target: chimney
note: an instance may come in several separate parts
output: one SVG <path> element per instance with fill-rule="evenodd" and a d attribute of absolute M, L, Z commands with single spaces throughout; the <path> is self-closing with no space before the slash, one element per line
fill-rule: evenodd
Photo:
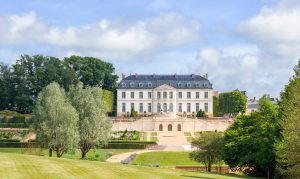
<path fill-rule="evenodd" d="M 254 97 L 253 99 L 254 103 L 256 101 L 256 97 Z"/>
<path fill-rule="evenodd" d="M 122 73 L 122 80 L 124 80 L 126 76 L 124 75 L 126 74 Z"/>
<path fill-rule="evenodd" d="M 207 72 L 204 76 L 205 79 L 208 79 L 208 74 Z"/>
<path fill-rule="evenodd" d="M 139 77 L 138 76 L 137 72 L 135 75 L 135 78 Z"/>
<path fill-rule="evenodd" d="M 195 79 L 195 74 L 193 74 L 191 75 L 192 79 Z"/>

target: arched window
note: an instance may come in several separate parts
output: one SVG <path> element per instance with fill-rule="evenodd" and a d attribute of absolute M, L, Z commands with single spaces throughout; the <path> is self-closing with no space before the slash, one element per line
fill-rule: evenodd
<path fill-rule="evenodd" d="M 173 112 L 173 104 L 171 102 L 169 105 L 169 111 L 172 112 Z"/>
<path fill-rule="evenodd" d="M 168 127 L 168 131 L 172 131 L 172 124 L 169 124 Z"/>
<path fill-rule="evenodd" d="M 163 112 L 167 112 L 167 104 L 165 102 L 163 105 Z"/>
<path fill-rule="evenodd" d="M 177 131 L 181 131 L 181 124 L 178 124 L 177 127 Z"/>
<path fill-rule="evenodd" d="M 163 131 L 163 125 L 161 123 L 159 126 L 159 131 Z"/>
<path fill-rule="evenodd" d="M 157 112 L 161 112 L 161 106 L 159 102 L 157 105 Z"/>

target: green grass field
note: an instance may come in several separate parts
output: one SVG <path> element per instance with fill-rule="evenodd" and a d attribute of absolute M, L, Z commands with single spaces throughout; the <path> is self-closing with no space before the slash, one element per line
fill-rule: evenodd
<path fill-rule="evenodd" d="M 28 155 L 9 153 L 0 153 L 0 178 L 101 178 L 105 179 L 126 178 L 130 179 L 139 178 L 153 178 L 157 179 L 162 178 L 171 178 L 169 179 L 184 178 L 223 179 L 246 178 L 242 176 L 221 175 L 193 172 L 189 172 L 170 169 L 155 168 L 151 167 L 129 165 L 113 164 L 96 161 L 76 160 L 61 158 L 52 158 L 41 156 Z"/>
<path fill-rule="evenodd" d="M 181 166 L 192 165 L 200 165 L 199 163 L 189 159 L 189 152 L 150 152 L 148 153 L 144 153 L 137 155 L 137 156 L 133 162 L 133 164 L 141 165 L 158 164 L 161 166 L 176 166 L 183 165 Z"/>
<path fill-rule="evenodd" d="M 95 150 L 91 150 L 87 153 L 86 160 L 105 161 L 110 156 L 106 155 L 111 152 L 115 155 L 116 154 L 135 151 L 135 149 L 99 149 Z M 75 159 L 79 159 L 81 158 L 81 154 L 80 150 L 76 150 L 75 152 L 70 152 L 63 154 L 62 158 Z M 22 149 L 20 148 L 0 148 L 0 152 L 13 153 L 22 154 Z M 48 156 L 48 151 L 49 150 L 45 149 L 39 154 L 36 155 L 39 155 Z M 53 152 L 53 156 L 55 157 L 56 156 L 55 152 Z"/>

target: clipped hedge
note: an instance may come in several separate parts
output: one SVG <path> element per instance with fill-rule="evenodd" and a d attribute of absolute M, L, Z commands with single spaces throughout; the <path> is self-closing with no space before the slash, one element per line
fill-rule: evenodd
<path fill-rule="evenodd" d="M 127 140 L 111 140 L 107 143 L 133 143 L 148 144 L 156 144 L 156 142 L 150 141 L 141 141 Z"/>
<path fill-rule="evenodd" d="M 109 141 L 107 145 L 102 148 L 109 149 L 144 149 L 152 146 L 157 144 L 156 142 L 150 141 L 126 141 L 122 140 L 116 141 L 118 140 L 112 140 L 114 141 Z"/>
<path fill-rule="evenodd" d="M 37 148 L 41 146 L 37 143 L 19 142 L 0 142 L 0 148 L 28 148 L 26 147 Z"/>
<path fill-rule="evenodd" d="M 29 124 L 27 123 L 0 123 L 0 128 L 28 128 L 29 126 Z"/>
<path fill-rule="evenodd" d="M 25 123 L 26 122 L 25 117 L 24 115 L 15 115 L 17 116 L 13 116 L 13 118 L 9 120 L 9 123 Z"/>
<path fill-rule="evenodd" d="M 111 113 L 113 110 L 114 99 L 114 95 L 113 92 L 107 90 L 103 90 L 103 94 L 102 96 L 105 109 L 106 112 Z"/>
<path fill-rule="evenodd" d="M 0 139 L 0 143 L 3 142 L 20 142 L 20 140 L 16 139 Z"/>
<path fill-rule="evenodd" d="M 108 143 L 107 145 L 102 148 L 109 149 L 144 149 L 153 145 L 155 144 L 150 144 L 134 143 Z"/>

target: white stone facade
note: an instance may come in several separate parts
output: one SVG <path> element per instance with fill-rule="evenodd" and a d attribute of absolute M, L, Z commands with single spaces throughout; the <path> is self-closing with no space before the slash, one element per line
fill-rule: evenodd
<path fill-rule="evenodd" d="M 213 88 L 195 89 L 178 89 L 173 87 L 166 84 L 161 85 L 153 89 L 117 89 L 117 116 L 124 116 L 129 115 L 132 107 L 137 111 L 139 115 L 145 115 L 143 114 L 151 115 L 159 113 L 164 113 L 180 115 L 184 114 L 189 115 L 195 114 L 201 109 L 206 112 L 211 117 L 213 113 Z"/>

